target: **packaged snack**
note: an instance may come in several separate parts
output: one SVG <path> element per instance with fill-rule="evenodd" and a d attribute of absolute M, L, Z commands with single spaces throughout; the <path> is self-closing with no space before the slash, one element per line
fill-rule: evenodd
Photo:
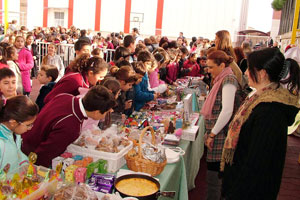
<path fill-rule="evenodd" d="M 87 168 L 80 167 L 75 170 L 75 175 L 74 173 L 76 183 L 80 183 L 78 182 L 84 183 L 85 181 L 86 176 Z"/>

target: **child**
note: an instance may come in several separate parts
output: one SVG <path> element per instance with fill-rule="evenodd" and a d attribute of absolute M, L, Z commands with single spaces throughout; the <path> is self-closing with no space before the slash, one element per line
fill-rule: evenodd
<path fill-rule="evenodd" d="M 135 70 L 134 72 L 129 62 L 128 65 L 124 65 L 119 68 L 116 66 L 111 67 L 110 72 L 110 74 L 118 80 L 120 84 L 121 91 L 120 95 L 117 99 L 118 104 L 114 109 L 114 114 L 119 113 L 129 115 L 132 113 L 132 105 L 133 97 L 129 98 L 130 96 L 134 96 L 134 92 L 133 90 L 133 95 L 129 95 L 128 93 L 132 93 L 131 89 L 136 80 L 135 78 L 136 76 Z M 118 66 L 118 63 L 126 61 L 124 60 L 116 63 Z"/>
<path fill-rule="evenodd" d="M 106 75 L 108 66 L 106 62 L 102 59 L 98 57 L 92 57 L 88 54 L 81 54 L 75 61 L 70 64 L 69 68 L 69 72 L 56 84 L 51 92 L 45 97 L 44 102 L 46 104 L 53 98 L 59 94 L 63 93 L 67 93 L 76 96 L 80 94 L 78 88 L 82 87 L 87 88 L 96 85 L 98 81 L 102 80 Z"/>
<path fill-rule="evenodd" d="M 2 94 L 1 99 L 4 100 L 12 97 L 17 95 L 16 90 L 16 78 L 14 72 L 8 68 L 4 68 L 0 69 L 0 91 Z"/>
<path fill-rule="evenodd" d="M 41 85 L 42 83 L 43 85 L 39 92 L 39 94 L 36 100 L 36 104 L 39 106 L 39 110 L 41 110 L 43 108 L 44 104 L 44 99 L 48 93 L 52 90 L 55 84 L 55 80 L 57 79 L 59 73 L 57 67 L 52 65 L 43 65 L 40 70 L 37 78 Z"/>
<path fill-rule="evenodd" d="M 25 39 L 21 36 L 17 36 L 15 41 L 14 45 L 17 49 L 18 55 L 18 60 L 17 60 L 20 71 L 21 71 L 22 81 L 23 86 L 24 90 L 23 94 L 29 96 L 30 93 L 32 88 L 31 85 L 30 72 L 34 65 L 34 63 L 33 58 L 31 53 L 25 46 Z"/>
<path fill-rule="evenodd" d="M 138 62 L 133 66 L 136 73 L 139 74 L 143 75 L 143 77 L 140 83 L 136 84 L 134 87 L 135 94 L 134 103 L 134 109 L 137 111 L 139 111 L 145 104 L 146 103 L 153 100 L 156 100 L 158 94 L 154 93 L 154 91 L 149 91 L 148 88 L 149 84 L 147 72 L 148 70 L 145 65 L 141 62 Z"/>
<path fill-rule="evenodd" d="M 186 58 L 189 54 L 189 53 L 186 47 L 185 48 L 184 46 L 180 48 L 180 59 L 178 63 L 179 65 L 179 69 L 178 78 L 182 78 L 182 77 L 186 76 L 187 73 L 190 72 L 190 69 L 185 69 L 183 66 L 186 60 L 187 60 Z"/>
<path fill-rule="evenodd" d="M 104 58 L 104 54 L 102 50 L 100 48 L 96 48 L 94 49 L 93 49 L 91 53 L 93 57 L 98 56 L 98 57 L 103 59 Z"/>
<path fill-rule="evenodd" d="M 56 80 L 57 83 L 64 75 L 65 69 L 65 68 L 60 56 L 58 55 L 56 55 L 57 48 L 55 44 L 52 43 L 48 45 L 48 54 L 44 57 L 42 61 L 42 65 L 52 65 L 56 66 L 59 72 L 58 76 Z"/>
<path fill-rule="evenodd" d="M 19 167 L 22 162 L 28 160 L 27 156 L 21 152 L 21 146 L 22 140 L 20 135 L 32 128 L 32 125 L 35 120 L 38 113 L 38 106 L 31 100 L 26 96 L 16 96 L 5 100 L 7 101 L 0 100 L 0 153 L 0 169 L 2 169 L 8 164 L 10 164 L 10 171 L 13 171 Z"/>
<path fill-rule="evenodd" d="M 154 66 L 156 65 L 157 67 L 152 67 L 153 71 L 150 73 L 149 74 L 149 78 L 150 86 L 152 90 L 159 93 L 163 93 L 167 90 L 167 86 L 164 81 L 160 80 L 159 75 L 159 70 L 162 68 L 166 65 L 164 57 L 160 53 L 156 52 L 154 55 L 155 61 L 153 62 Z"/>
<path fill-rule="evenodd" d="M 180 58 L 179 52 L 177 50 L 171 49 L 168 51 L 170 58 L 170 62 L 167 66 L 167 73 L 166 80 L 169 84 L 177 86 L 177 84 L 176 82 L 179 71 L 179 66 L 178 62 Z"/>
<path fill-rule="evenodd" d="M 106 87 L 97 85 L 91 88 L 83 98 L 76 97 L 70 94 L 60 94 L 54 97 L 50 102 L 45 105 L 43 109 L 39 114 L 32 129 L 23 135 L 23 140 L 22 149 L 25 154 L 29 154 L 30 152 L 34 152 L 38 155 L 36 164 L 48 167 L 51 165 L 52 159 L 60 155 L 65 151 L 67 147 L 79 137 L 83 121 L 89 118 L 96 120 L 104 119 L 106 114 L 112 111 L 112 108 L 117 104 L 113 95 Z"/>
<path fill-rule="evenodd" d="M 18 60 L 18 53 L 16 48 L 12 46 L 11 46 L 6 49 L 7 59 L 7 64 L 11 70 L 15 73 L 16 78 L 17 90 L 17 94 L 23 94 L 23 87 L 21 73 L 18 65 L 16 61 Z"/>
<path fill-rule="evenodd" d="M 187 76 L 197 77 L 201 77 L 204 76 L 200 74 L 200 67 L 197 63 L 196 60 L 197 62 L 197 54 L 195 53 L 191 53 L 188 58 L 189 59 L 185 61 L 183 66 L 185 70 L 186 69 L 190 69 L 190 72 L 187 73 Z"/>

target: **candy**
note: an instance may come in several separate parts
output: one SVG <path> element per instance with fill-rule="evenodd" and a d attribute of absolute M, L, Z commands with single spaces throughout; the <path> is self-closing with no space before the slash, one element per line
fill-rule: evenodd
<path fill-rule="evenodd" d="M 82 182 L 83 183 L 85 182 L 86 172 L 87 172 L 87 168 L 80 167 L 75 170 L 75 175 L 74 173 L 76 183 Z"/>
<path fill-rule="evenodd" d="M 64 160 L 63 163 L 62 171 L 65 172 L 66 168 L 74 163 L 74 159 L 70 158 L 68 158 Z"/>
<path fill-rule="evenodd" d="M 72 158 L 73 157 L 72 153 L 66 152 L 64 152 L 61 156 L 61 157 L 66 158 Z"/>
<path fill-rule="evenodd" d="M 65 180 L 68 182 L 73 183 L 75 181 L 75 177 L 74 177 L 76 169 L 78 168 L 78 166 L 72 165 L 68 166 L 65 170 Z"/>
<path fill-rule="evenodd" d="M 59 157 L 54 158 L 52 161 L 52 169 L 55 170 L 57 165 L 60 163 L 62 163 L 64 160 L 64 158 L 59 156 Z"/>
<path fill-rule="evenodd" d="M 74 156 L 73 157 L 73 158 L 75 161 L 80 160 L 84 159 L 82 158 L 84 157 L 80 155 L 76 155 Z"/>

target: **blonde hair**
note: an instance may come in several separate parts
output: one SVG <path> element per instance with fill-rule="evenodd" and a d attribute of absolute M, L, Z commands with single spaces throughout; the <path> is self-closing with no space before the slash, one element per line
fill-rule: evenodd
<path fill-rule="evenodd" d="M 49 56 L 47 53 L 47 55 L 43 57 L 42 61 L 42 65 L 47 65 L 48 63 Z M 53 43 L 50 43 L 47 48 L 52 45 L 55 49 L 56 50 L 57 50 L 57 46 Z"/>
<path fill-rule="evenodd" d="M 221 50 L 225 52 L 227 55 L 232 56 L 236 61 L 236 57 L 233 48 L 231 39 L 230 34 L 227 30 L 221 30 L 216 33 L 216 37 L 220 40 L 219 41 L 216 45 L 217 50 Z"/>

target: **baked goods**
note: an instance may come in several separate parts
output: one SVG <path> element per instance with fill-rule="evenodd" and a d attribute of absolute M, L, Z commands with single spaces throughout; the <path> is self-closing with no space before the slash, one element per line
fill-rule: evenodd
<path fill-rule="evenodd" d="M 145 196 L 153 194 L 159 190 L 157 189 L 159 189 L 155 183 L 149 180 L 142 178 L 127 178 L 129 179 L 124 179 L 119 181 L 116 185 L 117 190 L 129 196 Z"/>
<path fill-rule="evenodd" d="M 78 184 L 80 185 L 71 185 L 63 187 L 56 191 L 56 192 L 53 199 L 56 200 L 81 200 L 83 199 L 96 200 L 98 199 L 94 191 L 91 190 L 87 185 L 83 184 Z"/>

